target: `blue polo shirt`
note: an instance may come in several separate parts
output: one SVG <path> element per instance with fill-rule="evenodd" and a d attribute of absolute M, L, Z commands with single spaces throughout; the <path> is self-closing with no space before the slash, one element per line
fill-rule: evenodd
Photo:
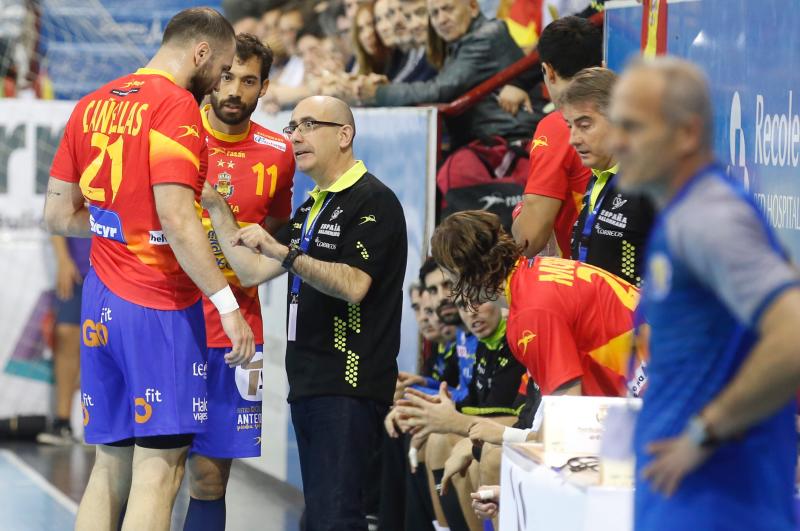
<path fill-rule="evenodd" d="M 649 381 L 635 435 L 636 463 L 635 526 L 636 530 L 794 530 L 793 493 L 797 435 L 794 428 L 794 401 L 747 431 L 742 438 L 721 445 L 704 464 L 685 478 L 670 499 L 654 492 L 640 474 L 652 458 L 644 452 L 648 443 L 681 434 L 690 418 L 712 401 L 733 378 L 758 338 L 758 323 L 766 308 L 785 290 L 798 284 L 798 279 L 763 216 L 746 193 L 725 177 L 721 168 L 712 165 L 699 172 L 674 197 L 658 217 L 649 243 L 642 308 L 651 327 Z"/>

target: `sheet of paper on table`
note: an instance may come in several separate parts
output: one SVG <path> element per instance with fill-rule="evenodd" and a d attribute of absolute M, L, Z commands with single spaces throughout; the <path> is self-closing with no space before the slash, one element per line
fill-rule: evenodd
<path fill-rule="evenodd" d="M 613 406 L 639 408 L 641 399 L 612 397 L 546 396 L 542 398 L 543 406 L 543 458 L 546 465 L 553 467 L 561 467 L 571 458 L 578 456 L 599 456 L 604 425 L 609 408 Z"/>

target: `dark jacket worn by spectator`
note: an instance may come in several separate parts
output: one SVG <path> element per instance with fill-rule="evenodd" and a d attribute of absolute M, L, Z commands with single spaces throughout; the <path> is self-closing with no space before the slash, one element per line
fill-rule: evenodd
<path fill-rule="evenodd" d="M 523 53 L 510 36 L 505 22 L 494 19 L 490 20 L 479 14 L 472 21 L 464 36 L 448 45 L 445 61 L 437 76 L 426 82 L 395 83 L 378 87 L 375 96 L 375 104 L 381 106 L 399 106 L 432 103 L 450 102 L 523 57 Z M 458 146 L 477 138 L 497 135 L 512 140 L 529 138 L 538 120 L 533 114 L 521 111 L 514 117 L 500 107 L 494 95 L 488 95 L 460 116 L 447 120 L 448 129 L 453 137 L 453 145 Z"/>

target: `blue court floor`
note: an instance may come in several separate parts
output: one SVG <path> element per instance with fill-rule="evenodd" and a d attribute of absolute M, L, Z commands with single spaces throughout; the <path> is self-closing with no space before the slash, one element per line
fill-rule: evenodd
<path fill-rule="evenodd" d="M 50 447 L 27 443 L 0 443 L 0 531 L 69 531 L 74 528 L 75 514 L 94 459 L 94 447 L 78 445 L 70 447 Z M 302 509 L 302 495 L 287 485 L 240 463 L 235 463 L 231 473 L 227 497 L 227 531 L 249 530 L 255 528 L 279 531 L 295 531 L 299 529 L 299 520 Z M 172 530 L 181 531 L 188 501 L 188 491 L 185 481 L 178 495 L 173 513 Z"/>

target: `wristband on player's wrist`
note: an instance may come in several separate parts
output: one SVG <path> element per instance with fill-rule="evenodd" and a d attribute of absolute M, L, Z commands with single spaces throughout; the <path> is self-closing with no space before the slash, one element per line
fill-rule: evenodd
<path fill-rule="evenodd" d="M 505 427 L 502 437 L 504 443 L 517 443 L 526 442 L 528 434 L 533 430 L 529 429 L 521 429 L 510 427 Z"/>
<path fill-rule="evenodd" d="M 220 315 L 226 314 L 237 310 L 239 307 L 238 303 L 229 285 L 226 286 L 226 287 L 211 295 L 209 298 L 217 309 Z"/>

